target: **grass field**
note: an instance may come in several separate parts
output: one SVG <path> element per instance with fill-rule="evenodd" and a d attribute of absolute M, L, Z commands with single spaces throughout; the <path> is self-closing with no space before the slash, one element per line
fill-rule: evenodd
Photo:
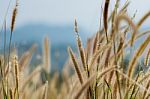
<path fill-rule="evenodd" d="M 18 11 L 18 0 L 17 0 L 15 8 L 13 9 L 11 23 L 11 33 L 9 41 L 9 49 L 6 53 L 6 35 L 4 35 L 4 52 L 0 58 L 0 99 L 150 99 L 150 73 L 149 69 L 150 61 L 150 30 L 140 31 L 139 33 L 140 28 L 150 15 L 150 11 L 145 14 L 137 23 L 133 22 L 134 17 L 135 18 L 136 14 L 131 17 L 128 16 L 127 9 L 129 4 L 127 1 L 119 10 L 118 8 L 120 0 L 116 0 L 115 7 L 110 13 L 109 10 L 109 6 L 110 0 L 106 0 L 103 6 L 103 10 L 100 24 L 100 29 L 91 38 L 87 39 L 86 46 L 82 46 L 82 41 L 80 37 L 80 32 L 78 29 L 78 24 L 76 19 L 74 25 L 74 30 L 76 34 L 76 41 L 77 45 L 78 53 L 74 52 L 71 47 L 68 47 L 68 53 L 69 57 L 64 66 L 62 72 L 54 72 L 52 75 L 51 66 L 49 37 L 44 37 L 43 48 L 42 62 L 31 71 L 31 66 L 30 62 L 32 58 L 32 55 L 36 49 L 36 45 L 34 45 L 26 52 L 22 53 L 22 56 L 18 58 L 17 51 L 18 49 L 12 49 L 12 38 L 14 33 L 16 18 Z M 139 45 L 135 50 L 136 41 L 144 36 L 146 38 Z M 144 61 L 141 67 L 147 69 L 140 69 L 138 67 L 142 57 L 144 57 Z M 130 54 L 130 58 L 128 63 L 125 62 L 125 58 L 128 53 Z M 4 19 L 3 29 L 4 27 L 4 34 L 6 34 L 6 24 Z M 128 33 L 130 33 L 130 38 L 127 38 Z M 73 68 L 74 73 L 70 72 Z"/>

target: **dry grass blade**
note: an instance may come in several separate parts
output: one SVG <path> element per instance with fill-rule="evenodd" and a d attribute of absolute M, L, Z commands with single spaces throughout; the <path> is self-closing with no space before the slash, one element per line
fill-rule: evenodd
<path fill-rule="evenodd" d="M 117 50 L 118 53 L 121 49 L 122 51 L 123 44 L 124 46 L 124 42 L 123 38 L 120 38 L 120 42 Z"/>
<path fill-rule="evenodd" d="M 106 35 L 107 42 L 108 44 L 108 33 L 107 35 L 108 29 L 108 21 L 107 23 L 108 19 L 107 21 L 108 17 L 108 11 L 110 0 L 105 0 L 104 12 L 103 16 L 104 22 L 104 27 Z"/>
<path fill-rule="evenodd" d="M 146 85 L 146 88 L 148 90 L 150 86 L 150 79 L 149 79 Z M 145 99 L 145 97 L 147 93 L 147 91 L 145 90 L 143 94 L 142 99 Z"/>
<path fill-rule="evenodd" d="M 15 70 L 15 77 L 16 83 L 15 92 L 17 96 L 17 99 L 19 99 L 19 68 L 17 58 L 17 56 L 14 56 L 14 60 Z"/>
<path fill-rule="evenodd" d="M 11 47 L 12 38 L 12 34 L 14 30 L 14 27 L 16 19 L 18 8 L 18 0 L 16 2 L 15 9 L 14 7 L 13 12 L 11 22 L 11 32 L 9 40 L 9 46 L 8 59 L 8 68 L 6 72 L 6 74 L 7 74 L 10 67 L 9 68 L 9 63 L 10 59 L 9 61 L 10 57 L 10 53 Z"/>
<path fill-rule="evenodd" d="M 105 62 L 105 67 L 108 67 L 109 63 L 109 59 L 111 54 L 111 48 L 113 47 L 111 47 L 107 50 Z"/>
<path fill-rule="evenodd" d="M 2 64 L 3 66 L 3 60 L 0 56 L 0 73 L 3 78 L 4 76 L 3 69 Z M 4 66 L 5 66 L 5 65 L 4 64 Z"/>
<path fill-rule="evenodd" d="M 87 89 L 92 81 L 95 77 L 95 74 L 91 76 L 82 86 L 78 91 L 74 98 L 75 99 L 79 99 L 83 92 L 83 91 Z"/>
<path fill-rule="evenodd" d="M 123 50 L 124 42 L 123 38 L 120 38 L 120 42 L 118 48 L 117 49 L 117 53 L 121 52 L 121 54 L 117 56 L 117 60 L 119 60 L 121 57 L 123 59 L 124 49 Z M 122 60 L 122 61 L 123 61 L 123 60 Z"/>
<path fill-rule="evenodd" d="M 145 31 L 141 33 L 138 34 L 136 38 L 140 38 L 145 35 L 150 34 L 150 30 L 146 30 L 148 31 Z"/>
<path fill-rule="evenodd" d="M 143 23 L 150 15 L 150 11 L 144 15 L 138 23 L 137 26 L 138 29 Z"/>
<path fill-rule="evenodd" d="M 42 97 L 42 99 L 47 99 L 48 89 L 48 81 L 46 81 L 45 86 Z"/>
<path fill-rule="evenodd" d="M 74 29 L 76 33 L 78 33 L 78 29 L 77 20 L 75 18 L 75 22 L 74 27 L 75 25 Z"/>
<path fill-rule="evenodd" d="M 10 99 L 14 99 L 13 92 L 13 90 L 11 88 L 9 91 L 10 95 Z"/>
<path fill-rule="evenodd" d="M 94 40 L 93 49 L 93 55 L 97 50 L 97 49 L 99 41 L 99 32 L 97 32 Z"/>
<path fill-rule="evenodd" d="M 146 66 L 148 66 L 150 58 L 150 47 L 149 49 L 145 59 L 144 64 Z"/>
<path fill-rule="evenodd" d="M 134 84 L 130 85 L 133 86 L 132 92 L 130 98 L 131 99 L 133 96 L 136 90 L 136 86 L 137 87 L 135 84 L 134 82 Z M 139 78 L 140 74 L 139 73 L 135 79 L 135 82 L 137 82 Z M 129 89 L 130 89 L 130 88 L 129 87 Z"/>
<path fill-rule="evenodd" d="M 68 48 L 68 51 L 70 55 L 70 59 L 71 58 L 73 63 L 78 76 L 80 83 L 83 84 L 83 78 L 81 72 L 79 68 L 79 66 L 77 62 L 74 54 L 72 50 L 70 49 L 72 48 Z"/>
<path fill-rule="evenodd" d="M 131 88 L 133 88 L 130 98 L 131 99 L 135 91 L 136 87 L 137 87 L 135 83 L 134 83 L 130 85 L 128 89 L 124 90 L 126 91 L 124 97 L 124 99 L 127 98 L 130 92 Z M 138 82 L 138 80 L 140 77 L 139 78 L 140 74 L 138 74 L 135 79 L 135 82 Z"/>
<path fill-rule="evenodd" d="M 94 63 L 97 59 L 101 53 L 103 51 L 111 47 L 109 43 L 108 45 L 104 46 L 100 49 L 96 51 L 94 55 L 93 55 L 89 65 L 89 70 L 91 70 L 91 68 Z"/>
<path fill-rule="evenodd" d="M 44 48 L 43 57 L 44 61 L 43 59 L 44 64 L 44 68 L 47 73 L 50 73 L 51 66 L 50 63 L 51 65 L 50 59 L 51 61 L 50 56 L 50 49 L 48 37 L 45 37 L 44 42 Z"/>
<path fill-rule="evenodd" d="M 90 37 L 87 41 L 86 48 L 86 64 L 88 64 L 90 55 L 91 55 L 90 52 L 91 54 L 91 49 L 92 41 Z"/>
<path fill-rule="evenodd" d="M 85 70 L 88 70 L 88 68 L 86 64 L 86 60 L 84 48 L 83 48 L 81 39 L 78 32 L 78 27 L 76 19 L 75 21 L 75 31 L 77 35 L 77 41 L 78 51 L 79 51 L 82 64 Z"/>
<path fill-rule="evenodd" d="M 7 27 L 6 21 L 5 21 L 4 34 L 4 60 L 6 60 L 6 40 L 7 42 L 6 38 L 6 34 L 7 30 L 6 31 Z M 6 61 L 4 61 L 4 66 L 6 66 Z M 4 74 L 2 71 L 2 76 L 3 78 Z M 2 69 L 2 68 L 1 67 L 1 69 Z"/>
<path fill-rule="evenodd" d="M 19 67 L 20 65 L 19 70 L 22 71 L 23 71 L 27 65 L 29 65 L 30 62 L 34 51 L 36 50 L 37 46 L 35 43 L 29 50 L 30 51 L 25 52 L 21 57 L 19 61 Z"/>
<path fill-rule="evenodd" d="M 113 97 L 112 95 L 113 99 L 117 98 L 118 86 L 116 79 L 113 86 Z"/>
<path fill-rule="evenodd" d="M 129 6 L 130 2 L 127 0 L 123 7 L 122 8 L 119 12 L 120 13 L 122 13 L 126 11 L 128 6 Z"/>
<path fill-rule="evenodd" d="M 79 51 L 82 64 L 85 70 L 88 70 L 88 68 L 86 64 L 85 52 L 82 46 L 80 38 L 78 37 L 77 41 L 78 43 L 78 47 Z"/>
<path fill-rule="evenodd" d="M 137 63 L 137 59 L 141 56 L 139 55 L 143 55 L 142 54 L 148 45 L 149 43 L 150 45 L 150 35 L 149 35 L 142 45 L 138 48 L 132 59 L 129 63 L 128 70 L 127 74 L 129 78 L 134 76 L 133 75 L 133 74 L 135 70 L 134 67 L 135 67 Z M 128 84 L 128 83 L 127 82 L 127 84 Z"/>
<path fill-rule="evenodd" d="M 16 5 L 13 11 L 13 13 L 11 23 L 11 34 L 13 32 L 16 19 L 18 8 L 17 10 L 18 4 L 18 2 L 16 2 Z"/>
<path fill-rule="evenodd" d="M 131 40 L 132 39 L 128 40 L 126 44 L 125 43 L 121 50 L 117 53 L 116 52 L 116 56 L 118 56 L 122 53 L 122 49 L 125 49 L 130 43 L 131 45 Z M 136 40 L 142 37 L 143 36 L 147 35 L 149 32 L 150 31 L 146 31 L 144 32 L 143 32 L 139 34 L 135 37 L 135 41 Z M 110 60 L 114 59 L 115 56 L 113 56 L 115 55 L 111 56 Z"/>
<path fill-rule="evenodd" d="M 70 90 L 71 89 L 69 84 L 70 84 L 68 80 L 69 79 L 69 75 L 67 71 L 63 70 L 63 73 L 62 73 L 64 84 L 66 84 L 66 88 L 68 93 Z"/>
<path fill-rule="evenodd" d="M 15 70 L 16 82 L 16 86 L 18 90 L 19 84 L 19 74 L 18 63 L 16 61 L 15 66 Z"/>
<path fill-rule="evenodd" d="M 26 86 L 34 76 L 35 76 L 39 73 L 41 73 L 39 72 L 43 69 L 41 68 L 43 67 L 40 66 L 36 67 L 36 69 L 34 69 L 34 71 L 27 77 L 23 83 L 21 88 L 20 89 L 21 93 L 23 91 Z"/>
<path fill-rule="evenodd" d="M 145 91 L 149 93 L 150 91 L 148 90 L 142 85 L 137 82 L 131 78 L 127 77 L 129 76 L 123 73 L 119 70 L 117 69 L 116 71 L 121 75 L 125 77 L 125 78 L 133 83 L 134 83 L 140 88 Z"/>
<path fill-rule="evenodd" d="M 124 21 L 128 22 L 129 26 L 130 24 L 133 30 L 133 33 L 131 37 L 131 46 L 133 46 L 136 36 L 137 32 L 137 29 L 135 25 L 132 21 L 128 16 L 124 15 L 120 14 L 122 15 L 118 15 L 116 18 L 115 24 L 116 26 L 116 32 L 118 32 L 119 26 L 121 20 L 126 20 Z"/>
<path fill-rule="evenodd" d="M 113 67 L 109 67 L 100 72 L 97 77 L 98 80 L 101 79 L 102 76 L 106 74 L 106 73 L 111 71 L 115 69 L 117 67 L 115 66 L 111 66 Z"/>
<path fill-rule="evenodd" d="M 145 99 L 149 99 L 150 95 L 150 94 L 148 95 L 147 95 Z"/>
<path fill-rule="evenodd" d="M 141 84 L 143 82 L 150 77 L 150 71 L 149 71 L 143 76 L 145 77 L 142 77 L 139 81 Z"/>
<path fill-rule="evenodd" d="M 113 13 L 112 14 L 111 29 L 111 33 L 110 36 L 111 40 L 115 40 L 114 39 L 113 37 L 115 36 L 113 36 L 115 32 L 115 27 L 114 22 L 116 14 L 117 9 L 114 9 Z"/>

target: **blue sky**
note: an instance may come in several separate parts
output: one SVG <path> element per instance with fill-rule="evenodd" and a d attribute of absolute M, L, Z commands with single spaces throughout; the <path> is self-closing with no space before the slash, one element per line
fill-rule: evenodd
<path fill-rule="evenodd" d="M 94 31 L 97 29 L 98 29 L 99 23 L 99 19 L 101 7 L 102 2 L 104 2 L 104 0 L 19 0 L 19 9 L 17 17 L 16 26 L 17 27 L 21 26 L 28 23 L 35 23 L 52 24 L 57 25 L 57 24 L 61 25 L 72 24 L 73 26 L 74 19 L 77 18 L 79 26 L 80 26 L 85 29 L 93 32 Z M 150 1 L 150 0 L 128 0 L 132 2 L 131 3 L 128 9 L 129 14 L 132 16 L 135 11 L 137 10 L 137 15 L 135 21 L 141 17 L 146 12 L 150 10 L 150 5 L 149 7 Z M 1 26 L 8 4 L 9 0 L 0 0 L 0 24 Z M 7 17 L 7 21 L 10 21 L 12 12 L 12 8 L 14 7 L 15 0 L 12 0 L 11 4 Z M 114 4 L 115 0 L 111 0 L 110 10 L 112 9 Z M 146 25 L 150 25 L 150 20 L 149 20 L 145 23 L 144 27 Z M 121 0 L 121 4 L 123 4 L 125 1 L 126 0 Z"/>

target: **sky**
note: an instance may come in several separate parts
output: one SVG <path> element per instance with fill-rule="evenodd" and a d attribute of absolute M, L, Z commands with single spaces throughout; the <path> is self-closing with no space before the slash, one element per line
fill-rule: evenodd
<path fill-rule="evenodd" d="M 37 23 L 35 24 L 43 23 L 41 24 L 56 25 L 74 25 L 74 19 L 76 18 L 79 26 L 89 31 L 93 32 L 99 28 L 99 19 L 101 12 L 101 6 L 103 2 L 104 4 L 104 0 L 19 0 L 19 5 L 18 12 L 17 16 L 16 27 L 22 26 L 26 24 Z M 144 13 L 148 12 L 150 9 L 150 5 L 149 7 L 150 1 L 150 0 L 128 0 L 131 2 L 129 7 L 128 9 L 129 15 L 131 15 L 132 16 L 135 12 L 137 9 L 137 14 L 135 20 L 140 19 Z M 3 22 L 4 18 L 9 2 L 9 0 L 0 0 L 0 26 Z M 8 22 L 10 22 L 12 13 L 12 9 L 14 8 L 15 0 L 12 0 L 8 11 L 7 18 L 7 24 L 11 24 Z M 115 0 L 111 0 L 111 3 L 109 8 L 110 10 L 111 11 L 114 5 Z M 150 25 L 150 20 L 147 20 L 144 26 L 146 26 Z M 121 1 L 121 5 L 126 1 L 124 0 L 119 0 Z"/>

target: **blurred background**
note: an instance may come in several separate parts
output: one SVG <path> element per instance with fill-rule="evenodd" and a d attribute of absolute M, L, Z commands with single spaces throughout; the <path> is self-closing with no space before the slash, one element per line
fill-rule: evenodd
<path fill-rule="evenodd" d="M 20 51 L 19 54 L 29 49 L 32 45 L 32 44 L 36 43 L 38 46 L 36 53 L 37 56 L 33 57 L 37 59 L 35 60 L 40 60 L 42 53 L 42 49 L 43 37 L 48 36 L 50 41 L 51 49 L 52 69 L 57 69 L 61 70 L 62 67 L 67 59 L 68 56 L 67 51 L 67 46 L 71 46 L 74 50 L 76 46 L 76 40 L 74 30 L 74 19 L 77 19 L 78 24 L 79 28 L 79 32 L 83 42 L 85 42 L 87 38 L 94 34 L 99 28 L 100 24 L 100 17 L 102 12 L 101 11 L 103 6 L 104 0 L 19 0 L 19 4 L 18 9 L 17 18 L 15 26 L 15 30 L 13 36 L 13 42 L 15 42 L 17 48 L 21 50 Z M 10 25 L 11 21 L 12 11 L 15 5 L 16 0 L 1 0 L 0 3 L 0 28 L 1 30 L 6 16 L 7 35 L 7 39 L 9 39 L 10 31 Z M 148 0 L 129 0 L 130 4 L 128 10 L 129 16 L 133 16 L 136 11 L 136 16 L 134 20 L 136 23 L 136 20 L 140 19 L 144 14 L 150 10 L 150 5 L 149 7 L 150 1 Z M 148 19 L 144 24 L 141 29 L 143 30 L 148 28 L 149 25 L 150 27 L 150 19 Z M 111 1 L 109 9 L 111 12 L 114 7 L 114 2 L 117 0 L 109 0 Z M 120 0 L 120 6 L 122 6 L 126 1 L 127 0 Z M 1 37 L 0 42 L 3 42 L 3 34 L 1 31 Z M 3 48 L 3 47 L 2 43 L 0 43 L 0 49 L 2 52 Z"/>

